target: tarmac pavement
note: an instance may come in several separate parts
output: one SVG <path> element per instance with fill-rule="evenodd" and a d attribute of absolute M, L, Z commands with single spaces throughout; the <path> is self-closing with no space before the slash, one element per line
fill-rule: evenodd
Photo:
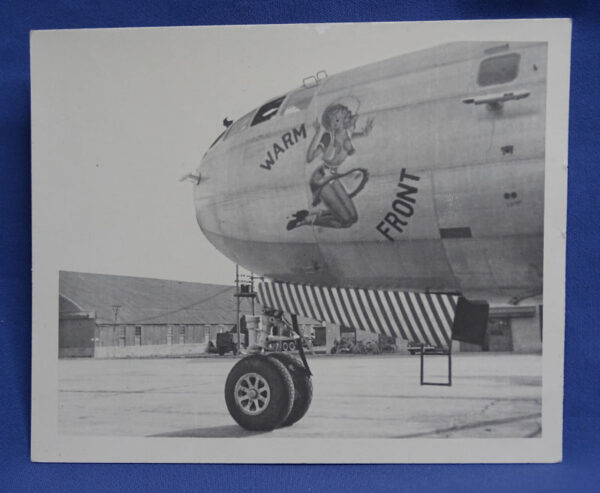
<path fill-rule="evenodd" d="M 207 437 L 232 437 L 255 436 L 265 437 L 398 438 L 429 437 L 535 437 L 541 435 L 542 355 L 524 355 L 505 353 L 459 353 L 453 355 L 453 386 L 419 386 L 419 357 L 406 355 L 361 355 L 309 356 L 314 388 L 313 402 L 306 416 L 293 426 L 266 433 L 249 432 L 240 428 L 229 415 L 224 402 L 224 385 L 227 374 L 237 359 L 230 356 L 220 357 L 168 359 L 64 359 L 59 361 L 59 432 L 70 435 Z M 426 380 L 444 381 L 448 360 L 442 356 L 427 356 L 426 361 Z"/>

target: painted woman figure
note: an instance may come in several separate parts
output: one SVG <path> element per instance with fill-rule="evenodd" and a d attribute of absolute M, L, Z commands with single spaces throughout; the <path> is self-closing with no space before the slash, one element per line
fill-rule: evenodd
<path fill-rule="evenodd" d="M 313 125 L 315 133 L 307 152 L 307 162 L 310 163 L 320 155 L 322 162 L 312 174 L 309 183 L 313 198 L 311 206 L 315 207 L 322 203 L 326 210 L 300 210 L 293 214 L 293 219 L 288 222 L 287 231 L 301 226 L 310 225 L 333 228 L 348 228 L 357 222 L 358 216 L 352 198 L 361 191 L 368 180 L 368 171 L 363 168 L 356 168 L 340 174 L 339 169 L 347 157 L 354 153 L 353 138 L 369 135 L 373 126 L 374 119 L 369 117 L 363 131 L 354 131 L 359 114 L 353 114 L 345 104 L 335 103 L 326 108 L 320 121 L 316 120 Z"/>

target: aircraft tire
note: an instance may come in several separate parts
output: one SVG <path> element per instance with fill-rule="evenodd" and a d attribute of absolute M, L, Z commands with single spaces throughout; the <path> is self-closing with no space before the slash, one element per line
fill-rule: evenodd
<path fill-rule="evenodd" d="M 228 375 L 225 386 L 225 399 L 228 410 L 233 419 L 244 429 L 255 431 L 270 431 L 280 426 L 288 418 L 294 403 L 294 383 L 289 371 L 279 360 L 262 355 L 250 355 L 237 362 Z"/>
<path fill-rule="evenodd" d="M 291 426 L 302 418 L 308 410 L 312 401 L 313 388 L 311 379 L 303 365 L 298 359 L 291 355 L 283 353 L 271 353 L 269 357 L 280 361 L 290 373 L 293 381 L 295 398 L 292 408 L 288 416 L 281 425 L 281 427 Z"/>

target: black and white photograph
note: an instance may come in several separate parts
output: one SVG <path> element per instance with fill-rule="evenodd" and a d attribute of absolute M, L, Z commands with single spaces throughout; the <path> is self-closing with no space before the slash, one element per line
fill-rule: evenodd
<path fill-rule="evenodd" d="M 40 31 L 32 32 L 33 370 L 32 397 L 32 460 L 89 462 L 551 462 L 561 459 L 568 104 L 570 25 L 566 19 L 411 23 L 328 24 Z"/>

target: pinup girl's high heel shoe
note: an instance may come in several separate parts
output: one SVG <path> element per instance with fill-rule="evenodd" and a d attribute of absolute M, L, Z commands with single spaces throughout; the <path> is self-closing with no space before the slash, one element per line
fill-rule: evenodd
<path fill-rule="evenodd" d="M 305 219 L 308 217 L 309 213 L 307 210 L 301 210 L 299 211 L 298 211 L 292 215 L 293 219 L 288 222 L 286 228 L 289 231 L 303 224 L 304 224 Z"/>

